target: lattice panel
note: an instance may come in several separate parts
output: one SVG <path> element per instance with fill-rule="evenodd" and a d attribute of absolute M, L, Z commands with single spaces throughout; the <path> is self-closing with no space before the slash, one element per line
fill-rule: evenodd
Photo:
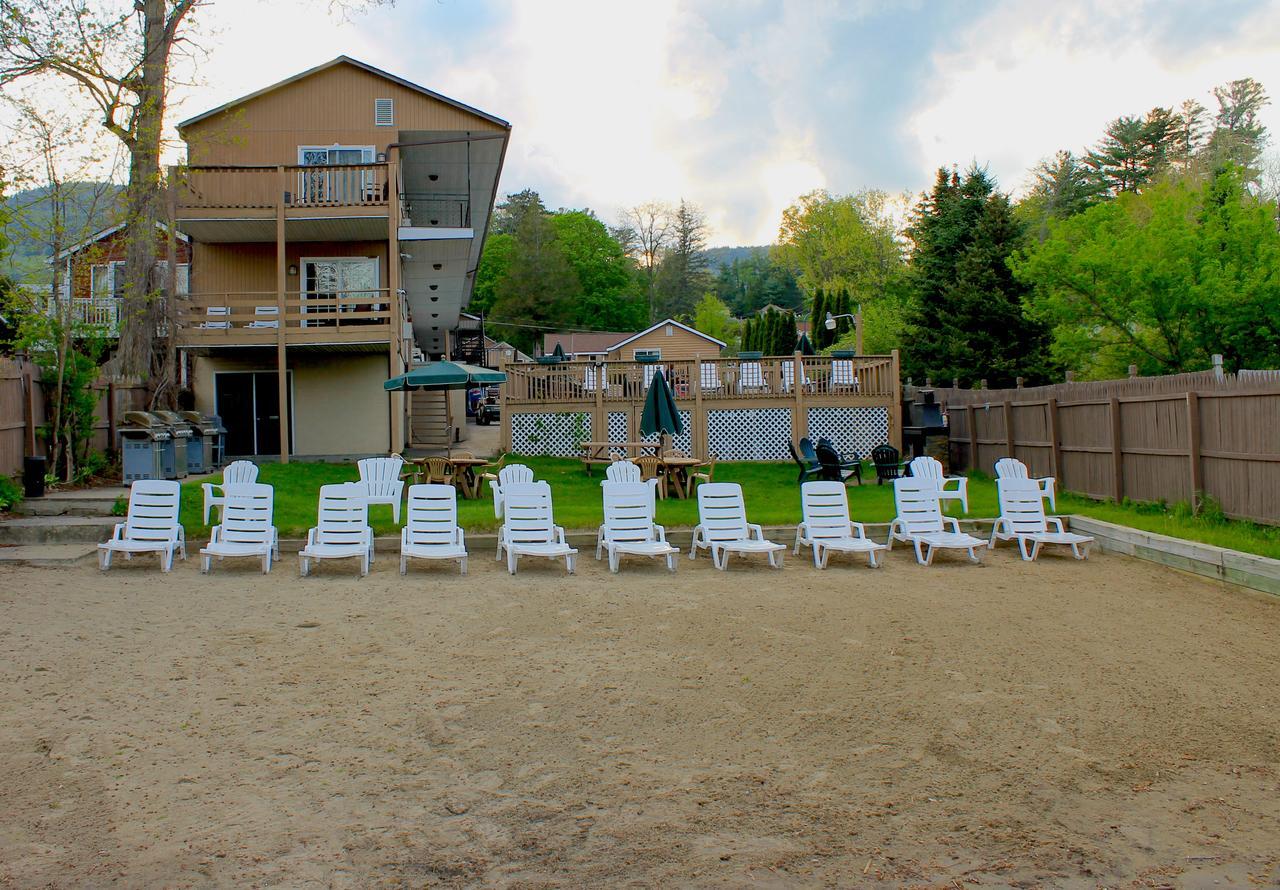
<path fill-rule="evenodd" d="M 864 458 L 869 458 L 872 449 L 888 441 L 888 414 L 884 408 L 853 408 L 821 407 L 808 409 L 808 420 L 809 438 L 816 442 L 821 436 L 831 439 L 841 453 L 855 451 Z"/>
<path fill-rule="evenodd" d="M 592 426 L 591 414 L 584 412 L 557 412 L 553 413 L 519 413 L 511 415 L 511 435 L 513 452 L 524 455 L 544 455 L 574 457 L 580 455 L 579 443 L 591 440 Z"/>
<path fill-rule="evenodd" d="M 625 442 L 629 440 L 628 425 L 628 418 L 629 416 L 627 412 L 608 412 L 607 417 L 607 423 L 608 441 L 613 442 Z"/>
<path fill-rule="evenodd" d="M 686 454 L 692 454 L 691 434 L 692 430 L 692 413 L 687 410 L 678 410 L 683 429 L 681 433 L 672 437 L 672 448 L 682 451 Z M 643 437 L 643 441 L 656 442 L 659 436 L 655 434 Z"/>
<path fill-rule="evenodd" d="M 791 409 L 746 409 L 742 410 L 710 410 L 707 415 L 708 435 L 708 450 L 723 460 L 786 460 L 790 458 L 788 443 L 791 437 Z"/>

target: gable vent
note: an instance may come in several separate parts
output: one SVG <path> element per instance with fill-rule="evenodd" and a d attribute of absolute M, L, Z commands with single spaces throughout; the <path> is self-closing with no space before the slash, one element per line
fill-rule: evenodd
<path fill-rule="evenodd" d="M 393 100 L 389 98 L 376 98 L 375 103 L 374 115 L 375 117 L 375 126 L 393 126 L 394 122 L 393 117 Z"/>

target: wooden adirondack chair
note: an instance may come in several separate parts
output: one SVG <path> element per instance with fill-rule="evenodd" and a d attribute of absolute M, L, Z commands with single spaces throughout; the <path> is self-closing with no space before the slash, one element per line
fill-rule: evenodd
<path fill-rule="evenodd" d="M 131 486 L 126 521 L 115 525 L 111 539 L 98 545 L 99 565 L 103 571 L 109 570 L 114 552 L 123 553 L 128 560 L 137 553 L 154 552 L 159 554 L 163 573 L 171 570 L 175 551 L 186 559 L 184 530 L 179 521 L 180 487 L 178 482 L 161 480 L 137 480 Z"/>
<path fill-rule="evenodd" d="M 274 493 L 271 485 L 251 483 L 228 486 L 220 524 L 213 527 L 208 545 L 200 550 L 202 561 L 201 572 L 210 573 L 212 558 L 260 558 L 263 574 L 269 573 L 274 559 L 280 559 L 278 531 L 272 523 L 273 515 Z"/>

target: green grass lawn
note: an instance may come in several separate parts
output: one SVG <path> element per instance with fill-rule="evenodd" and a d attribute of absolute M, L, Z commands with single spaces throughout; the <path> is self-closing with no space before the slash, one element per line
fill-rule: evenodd
<path fill-rule="evenodd" d="M 1280 559 L 1280 529 L 1224 519 L 1219 515 L 1192 517 L 1184 508 L 1096 501 L 1063 492 L 1056 503 L 1061 514 L 1077 513 L 1117 524 Z M 314 523 L 320 485 L 358 480 L 355 464 L 293 462 L 287 465 L 263 464 L 258 480 L 275 487 L 275 522 L 284 538 L 301 538 Z M 794 525 L 800 521 L 799 489 L 793 463 L 720 463 L 715 470 L 715 481 L 733 481 L 743 485 L 750 521 L 765 525 Z M 577 459 L 532 457 L 517 459 L 533 469 L 536 478 L 549 482 L 553 489 L 556 521 L 569 530 L 594 530 L 602 520 L 601 481 L 605 472 L 599 467 L 588 477 Z M 886 522 L 894 517 L 892 486 L 875 484 L 873 468 L 864 466 L 865 485 L 849 487 L 850 512 L 855 521 Z M 470 533 L 496 532 L 499 523 L 493 513 L 491 496 L 486 486 L 481 500 L 459 500 L 460 525 Z M 990 518 L 999 514 L 994 481 L 976 473 L 969 480 L 969 517 Z M 657 521 L 669 528 L 691 527 L 697 523 L 697 501 L 670 499 L 657 503 Z M 199 483 L 190 482 L 183 485 L 182 520 L 188 534 L 194 538 L 208 536 L 201 517 L 203 499 Z M 398 535 L 389 506 L 377 505 L 370 508 L 370 518 L 377 536 Z M 953 502 L 946 508 L 950 515 L 960 516 L 959 505 Z"/>

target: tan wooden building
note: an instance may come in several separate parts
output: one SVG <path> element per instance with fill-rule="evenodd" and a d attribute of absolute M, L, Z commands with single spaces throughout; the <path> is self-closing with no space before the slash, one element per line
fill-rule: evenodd
<path fill-rule="evenodd" d="M 718 357 L 727 344 L 674 320 L 665 319 L 642 331 L 634 333 L 602 332 L 557 333 L 544 335 L 544 354 L 552 354 L 558 345 L 566 355 L 574 358 L 610 361 L 656 361 L 693 359 L 700 356 L 710 358 Z"/>
<path fill-rule="evenodd" d="M 409 443 L 411 406 L 403 394 L 385 395 L 381 383 L 411 367 L 415 357 L 432 358 L 446 353 L 448 333 L 469 300 L 510 133 L 508 122 L 359 61 L 344 56 L 179 123 L 189 162 L 172 170 L 171 208 L 178 230 L 191 242 L 190 295 L 179 304 L 179 339 L 199 410 L 220 414 L 228 430 L 229 455 L 353 455 L 402 450 Z M 424 414 L 435 394 L 421 397 Z"/>

